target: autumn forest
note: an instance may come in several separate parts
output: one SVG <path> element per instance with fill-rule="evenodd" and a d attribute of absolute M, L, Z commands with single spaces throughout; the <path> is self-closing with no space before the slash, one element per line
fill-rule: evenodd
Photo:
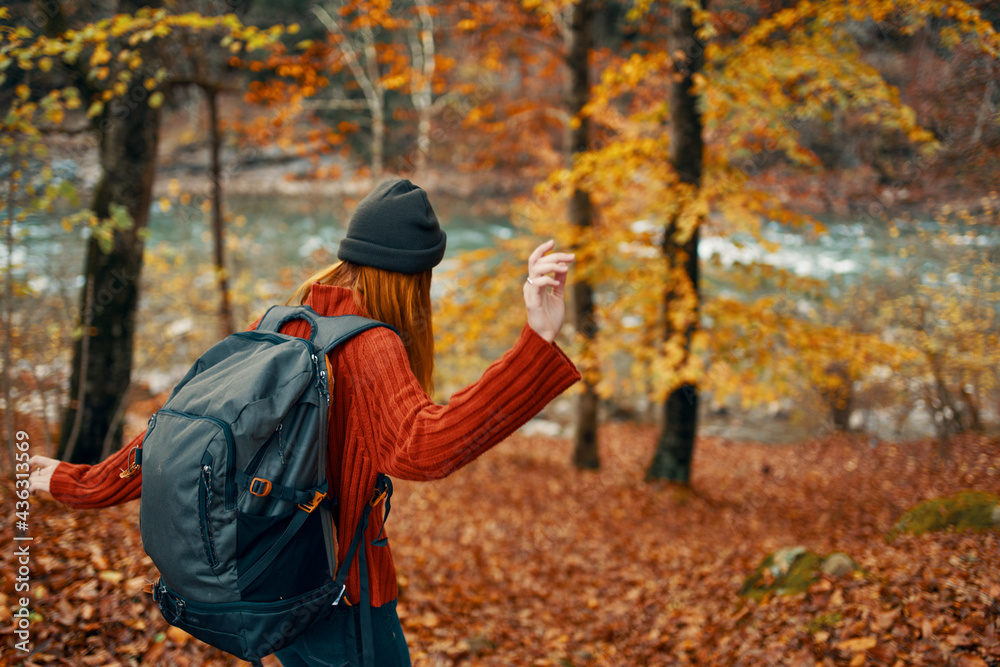
<path fill-rule="evenodd" d="M 566 324 L 556 340 L 583 378 L 506 441 L 441 482 L 397 481 L 388 524 L 399 587 L 398 610 L 413 665 L 852 665 L 1000 666 L 1000 28 L 1000 4 L 984 0 L 169 0 L 25 0 L 0 4 L 0 159 L 2 399 L 0 611 L 1 665 L 247 665 L 166 623 L 146 589 L 158 574 L 139 537 L 139 501 L 101 510 L 72 510 L 26 485 L 29 454 L 85 465 L 103 461 L 139 434 L 201 352 L 288 300 L 301 281 L 333 262 L 356 203 L 386 178 L 406 178 L 428 191 L 449 244 L 433 278 L 434 402 L 445 404 L 515 343 L 524 325 L 525 257 L 546 238 L 576 255 L 566 290 Z"/>

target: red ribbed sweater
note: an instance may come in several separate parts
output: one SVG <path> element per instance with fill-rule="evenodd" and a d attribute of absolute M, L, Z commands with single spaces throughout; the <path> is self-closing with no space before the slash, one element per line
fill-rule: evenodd
<path fill-rule="evenodd" d="M 574 365 L 556 345 L 547 343 L 526 325 L 514 346 L 490 366 L 478 381 L 454 394 L 446 407 L 432 403 L 411 371 L 401 339 L 389 329 L 377 328 L 364 332 L 329 353 L 333 380 L 329 439 L 331 488 L 339 495 L 338 562 L 342 562 L 379 472 L 401 479 L 430 480 L 448 476 L 506 438 L 580 377 Z M 141 474 L 122 480 L 119 475 L 132 448 L 142 443 L 142 433 L 122 449 L 95 466 L 60 463 L 49 484 L 54 498 L 73 508 L 105 507 L 140 498 Z M 390 547 L 371 547 L 383 527 L 382 513 L 375 511 L 371 516 L 364 543 L 370 570 L 370 601 L 375 607 L 397 598 L 397 583 Z M 348 289 L 315 284 L 307 303 L 321 315 L 360 314 Z M 347 579 L 347 596 L 353 604 L 361 599 L 357 558 Z M 284 325 L 281 332 L 302 337 L 309 336 L 308 324 L 300 320 Z"/>

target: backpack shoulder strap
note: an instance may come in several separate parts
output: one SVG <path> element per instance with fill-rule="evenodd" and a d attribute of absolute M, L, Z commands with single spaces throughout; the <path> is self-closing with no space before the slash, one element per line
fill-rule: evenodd
<path fill-rule="evenodd" d="M 384 323 L 357 315 L 321 316 L 309 306 L 273 306 L 265 313 L 256 330 L 276 332 L 288 321 L 299 319 L 307 321 L 311 328 L 309 340 L 326 353 L 345 341 L 362 332 L 375 327 L 386 327 L 399 334 L 394 328 Z"/>

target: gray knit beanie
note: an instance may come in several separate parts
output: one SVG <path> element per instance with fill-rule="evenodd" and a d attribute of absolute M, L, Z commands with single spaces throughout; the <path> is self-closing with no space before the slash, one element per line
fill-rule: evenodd
<path fill-rule="evenodd" d="M 404 178 L 383 182 L 357 205 L 349 224 L 346 238 L 341 241 L 337 255 L 339 259 L 357 264 L 405 274 L 415 274 L 431 269 L 442 261 L 446 244 L 446 234 L 442 231 L 425 192 Z"/>

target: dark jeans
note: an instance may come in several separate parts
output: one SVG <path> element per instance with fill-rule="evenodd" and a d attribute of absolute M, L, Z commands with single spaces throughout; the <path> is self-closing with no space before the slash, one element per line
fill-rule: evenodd
<path fill-rule="evenodd" d="M 283 667 L 356 667 L 360 665 L 362 652 L 360 610 L 359 605 L 349 606 L 343 604 L 331 607 L 329 615 L 319 620 L 290 646 L 275 652 Z M 411 663 L 407 646 L 396 610 L 396 600 L 379 607 L 371 607 L 371 619 L 374 650 L 374 664 L 378 667 L 410 667 Z"/>

